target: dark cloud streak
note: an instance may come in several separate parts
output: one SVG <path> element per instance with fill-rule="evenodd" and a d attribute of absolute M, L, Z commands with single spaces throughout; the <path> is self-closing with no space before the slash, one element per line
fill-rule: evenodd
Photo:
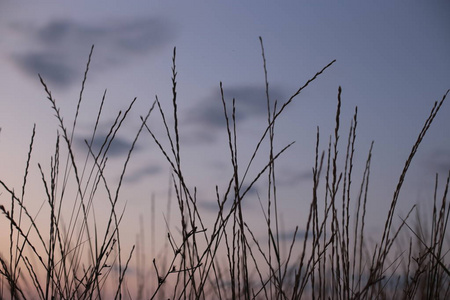
<path fill-rule="evenodd" d="M 252 196 L 257 196 L 258 194 L 258 189 L 254 184 L 247 193 L 245 197 L 245 199 L 242 199 L 241 204 L 243 208 L 252 208 L 254 203 L 255 202 L 251 202 L 251 201 L 256 199 L 251 199 Z M 199 206 L 207 211 L 215 213 L 219 211 L 219 206 L 217 202 L 215 201 L 213 202 L 209 200 L 208 201 L 204 200 L 199 200 L 201 201 L 198 201 Z M 232 198 L 228 198 L 226 202 L 225 203 L 224 208 L 226 211 L 232 208 L 233 202 Z M 249 187 L 247 186 L 243 186 L 241 189 L 241 193 L 242 193 Z"/>
<path fill-rule="evenodd" d="M 425 163 L 427 164 L 427 168 L 433 173 L 437 172 L 445 174 L 449 174 L 447 173 L 450 172 L 450 151 L 447 151 L 449 150 L 444 148 L 440 148 L 438 149 L 434 149 L 436 150 L 430 152 L 427 157 Z"/>
<path fill-rule="evenodd" d="M 39 73 L 50 84 L 64 88 L 81 79 L 79 77 L 87 60 L 87 55 L 91 46 L 95 45 L 100 53 L 95 59 L 97 65 L 104 71 L 116 65 L 125 63 L 136 55 L 145 55 L 168 44 L 173 39 L 174 31 L 171 25 L 166 21 L 156 18 L 143 18 L 145 19 L 126 20 L 110 22 L 102 22 L 98 24 L 87 24 L 72 20 L 54 20 L 42 27 L 31 30 L 20 27 L 16 29 L 17 33 L 24 36 L 29 36 L 33 41 L 33 48 L 27 48 L 21 53 L 13 53 L 13 59 L 19 67 L 28 74 L 34 77 Z"/>
<path fill-rule="evenodd" d="M 296 170 L 289 167 L 281 167 L 280 170 L 279 175 L 277 175 L 277 185 L 284 186 L 288 186 L 292 187 L 296 186 L 300 183 L 305 182 L 311 182 L 312 184 L 313 179 L 313 175 L 311 170 Z"/>
<path fill-rule="evenodd" d="M 115 136 L 108 149 L 107 156 L 112 157 L 118 157 L 122 156 L 127 155 L 131 148 L 132 142 L 118 136 Z M 100 150 L 106 139 L 106 135 L 97 135 L 94 140 L 91 146 L 92 152 L 96 155 Z M 81 149 L 88 149 L 85 140 L 91 141 L 90 138 L 84 137 L 75 137 L 75 146 Z M 135 145 L 133 151 L 139 151 L 140 149 L 139 145 Z M 102 150 L 104 152 L 108 146 L 108 142 Z"/>
<path fill-rule="evenodd" d="M 234 86 L 224 88 L 224 92 L 228 116 L 231 122 L 232 110 L 232 99 L 234 98 L 236 102 L 236 121 L 243 121 L 253 117 L 263 117 L 267 116 L 267 101 L 264 86 L 255 86 L 250 85 L 246 86 Z M 216 129 L 224 128 L 226 124 L 220 92 L 217 89 L 209 94 L 211 95 L 203 99 L 189 111 L 185 121 L 187 124 L 196 125 L 201 128 Z M 271 105 L 271 110 L 275 99 L 279 101 L 285 100 L 284 95 L 279 87 L 273 87 L 270 89 Z"/>
<path fill-rule="evenodd" d="M 155 165 L 149 165 L 149 166 L 139 169 L 130 171 L 129 170 L 124 178 L 125 183 L 126 182 L 136 182 L 144 178 L 157 175 L 161 173 L 163 169 L 161 166 Z"/>
<path fill-rule="evenodd" d="M 44 80 L 58 86 L 67 86 L 77 77 L 77 73 L 72 66 L 56 55 L 49 53 L 31 53 L 26 55 L 16 57 L 18 65 L 24 70 L 31 75 L 41 74 L 44 78 Z"/>
<path fill-rule="evenodd" d="M 278 239 L 279 239 L 282 241 L 292 241 L 294 237 L 294 233 L 297 240 L 300 239 L 304 239 L 306 236 L 306 231 L 304 230 L 298 230 L 296 234 L 295 235 L 295 230 L 291 230 L 293 231 L 288 231 L 282 232 L 278 235 Z"/>

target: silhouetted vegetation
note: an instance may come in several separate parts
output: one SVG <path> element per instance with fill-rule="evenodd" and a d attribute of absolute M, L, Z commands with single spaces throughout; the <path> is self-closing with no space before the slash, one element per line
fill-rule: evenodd
<path fill-rule="evenodd" d="M 206 222 L 199 210 L 195 189 L 187 185 L 180 155 L 180 139 L 177 104 L 176 52 L 174 48 L 172 67 L 172 111 L 167 115 L 157 97 L 141 120 L 140 127 L 124 160 L 120 180 L 112 186 L 105 175 L 110 146 L 136 101 L 132 101 L 126 111 L 118 113 L 100 148 L 94 150 L 93 145 L 107 92 L 101 100 L 91 138 L 85 142 L 89 149 L 80 165 L 80 152 L 75 153 L 73 140 L 93 48 L 88 61 L 73 124 L 67 125 L 44 78 L 39 78 L 60 126 L 49 171 L 38 165 L 47 199 L 41 214 L 46 214 L 48 225 L 41 228 L 36 221 L 37 214 L 26 209 L 33 195 L 27 194 L 28 175 L 34 146 L 35 128 L 32 133 L 22 187 L 18 190 L 9 186 L 0 178 L 2 189 L 0 211 L 10 226 L 0 230 L 9 232 L 9 252 L 0 255 L 1 299 L 145 299 L 394 299 L 450 299 L 450 277 L 448 259 L 449 241 L 446 235 L 450 209 L 447 197 L 450 175 L 442 192 L 437 175 L 431 223 L 426 230 L 420 227 L 420 219 L 413 219 L 415 205 L 396 229 L 394 221 L 399 195 L 408 169 L 424 137 L 442 105 L 448 92 L 433 107 L 406 160 L 384 220 L 384 228 L 379 240 L 367 240 L 365 223 L 372 156 L 372 146 L 368 152 L 363 175 L 354 175 L 354 159 L 358 112 L 356 108 L 348 133 L 343 136 L 341 125 L 341 86 L 338 90 L 334 132 L 330 136 L 328 145 L 322 150 L 319 142 L 321 134 L 318 127 L 315 156 L 312 166 L 313 184 L 307 219 L 298 224 L 291 240 L 287 244 L 281 238 L 278 202 L 283 200 L 277 196 L 276 161 L 292 144 L 285 145 L 277 152 L 274 139 L 276 122 L 296 97 L 335 62 L 327 64 L 283 103 L 270 102 L 264 46 L 261 40 L 267 102 L 267 122 L 248 162 L 237 161 L 236 100 L 228 101 L 220 84 L 224 118 L 226 122 L 230 160 L 233 170 L 223 194 L 216 188 L 217 209 L 213 223 Z M 124 252 L 121 237 L 121 222 L 123 214 L 120 192 L 125 174 L 137 140 L 143 137 L 152 139 L 164 156 L 172 172 L 172 188 L 176 195 L 180 233 L 174 234 L 169 226 L 165 253 L 171 258 L 152 257 L 152 263 L 138 269 L 137 290 L 131 289 L 127 282 L 127 269 L 135 255 L 134 250 Z M 264 240 L 258 239 L 247 222 L 242 202 L 250 190 L 264 175 L 268 181 L 266 198 L 260 202 L 267 234 Z M 106 194 L 109 205 L 109 217 L 106 224 L 97 224 L 92 202 Z M 159 113 L 167 135 L 161 138 L 147 124 L 152 113 Z M 246 178 L 257 154 L 266 155 L 267 160 L 252 179 Z M 71 207 L 72 215 L 63 217 L 63 207 Z M 397 243 L 400 234 L 407 236 L 409 243 Z M 145 288 L 156 282 L 150 295 L 146 295 Z M 343 142 L 347 151 L 342 155 L 337 149 Z M 143 276 L 152 267 L 156 277 Z M 264 143 L 268 145 L 269 153 L 260 153 Z M 219 257 L 220 248 L 227 257 Z"/>

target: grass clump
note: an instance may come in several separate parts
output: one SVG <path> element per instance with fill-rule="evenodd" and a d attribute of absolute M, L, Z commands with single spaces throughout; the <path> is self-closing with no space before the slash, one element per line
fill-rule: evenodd
<path fill-rule="evenodd" d="M 140 126 L 123 164 L 118 182 L 112 186 L 105 176 L 110 146 L 135 102 L 135 98 L 124 113 L 118 113 L 99 150 L 94 150 L 93 145 L 107 92 L 101 100 L 91 138 L 85 141 L 88 150 L 82 164 L 72 146 L 93 48 L 90 53 L 73 122 L 69 130 L 53 96 L 44 79 L 40 79 L 60 127 L 48 173 L 38 164 L 46 199 L 44 204 L 48 227 L 41 227 L 27 208 L 27 183 L 35 135 L 33 130 L 20 194 L 2 181 L 1 212 L 9 225 L 9 253 L 0 255 L 1 298 L 46 299 L 159 299 L 163 298 L 176 299 L 367 299 L 400 297 L 404 299 L 445 299 L 450 296 L 447 227 L 450 209 L 447 200 L 450 172 L 441 197 L 436 175 L 431 227 L 424 233 L 419 217 L 412 221 L 413 207 L 396 229 L 393 224 L 400 192 L 412 160 L 443 103 L 449 91 L 432 108 L 402 170 L 384 222 L 384 229 L 379 240 L 367 240 L 366 220 L 373 142 L 370 147 L 362 174 L 355 187 L 354 160 L 358 111 L 356 107 L 349 129 L 344 154 L 340 156 L 342 88 L 338 89 L 334 130 L 324 151 L 320 146 L 320 132 L 318 128 L 312 173 L 313 177 L 312 194 L 306 222 L 298 225 L 284 252 L 280 226 L 276 169 L 276 161 L 293 143 L 275 151 L 275 125 L 285 110 L 307 86 L 333 65 L 334 61 L 327 64 L 283 103 L 271 101 L 263 42 L 260 38 L 265 79 L 267 111 L 267 123 L 247 163 L 238 162 L 238 152 L 235 99 L 227 101 L 222 83 L 220 89 L 232 172 L 222 194 L 216 186 L 217 211 L 212 222 L 207 222 L 199 209 L 196 190 L 186 183 L 181 155 L 177 93 L 176 52 L 174 48 L 172 64 L 172 117 L 167 116 L 157 96 L 146 115 L 142 115 Z M 137 140 L 146 136 L 154 141 L 171 169 L 171 185 L 176 197 L 180 234 L 173 234 L 169 223 L 164 257 L 153 257 L 150 266 L 140 266 L 137 290 L 130 289 L 126 273 L 134 252 L 124 253 L 120 232 L 123 213 L 120 192 L 127 167 Z M 250 190 L 264 175 L 267 179 L 267 195 L 261 203 L 263 221 L 267 234 L 264 239 L 257 239 L 242 204 Z M 104 224 L 98 223 L 92 203 L 105 194 L 110 212 Z M 165 131 L 164 141 L 147 125 L 152 110 L 159 112 Z M 255 156 L 262 152 L 264 142 L 269 144 L 266 163 L 259 167 L 255 163 Z M 63 207 L 71 207 L 68 224 L 63 222 Z M 249 180 L 250 168 L 259 168 L 255 176 Z M 303 239 L 297 240 L 298 228 L 305 231 Z M 398 243 L 401 236 L 407 239 L 409 243 Z M 151 268 L 155 277 L 145 277 Z"/>

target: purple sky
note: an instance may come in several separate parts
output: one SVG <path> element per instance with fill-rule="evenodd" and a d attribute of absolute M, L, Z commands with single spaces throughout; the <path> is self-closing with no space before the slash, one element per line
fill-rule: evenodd
<path fill-rule="evenodd" d="M 224 190 L 231 174 L 231 169 L 220 98 L 219 82 L 223 82 L 225 97 L 230 104 L 233 97 L 237 102 L 238 144 L 243 169 L 266 125 L 264 78 L 259 36 L 264 39 L 271 97 L 283 103 L 314 74 L 334 59 L 336 63 L 298 96 L 279 121 L 276 131 L 276 150 L 293 141 L 297 141 L 277 162 L 280 207 L 286 232 L 304 223 L 311 197 L 311 172 L 314 162 L 316 127 L 321 127 L 320 147 L 325 150 L 333 129 L 338 86 L 343 88 L 341 147 L 345 144 L 354 107 L 358 106 L 359 117 L 354 187 L 359 186 L 366 156 L 372 139 L 374 143 L 368 218 L 372 231 L 384 226 L 384 219 L 403 165 L 432 106 L 450 87 L 449 1 L 411 1 L 405 2 L 379 1 L 356 4 L 351 1 L 282 1 L 210 1 L 135 1 L 131 4 L 123 1 L 73 1 L 19 4 L 0 0 L 0 178 L 12 188 L 20 190 L 32 128 L 36 122 L 37 131 L 30 176 L 29 189 L 42 189 L 37 166 L 38 161 L 48 170 L 58 125 L 37 74 L 41 74 L 55 97 L 67 125 L 72 123 L 84 71 L 91 45 L 96 44 L 74 140 L 79 152 L 85 151 L 84 139 L 89 139 L 103 92 L 108 89 L 103 116 L 99 126 L 99 138 L 104 137 L 119 110 L 124 110 L 135 96 L 139 99 L 111 148 L 109 171 L 111 180 L 117 180 L 117 170 L 122 164 L 131 142 L 140 124 L 140 117 L 148 110 L 156 94 L 169 114 L 171 95 L 171 62 L 173 47 L 177 46 L 178 94 L 183 165 L 188 184 L 198 188 L 198 200 L 205 213 L 215 209 L 215 185 Z M 144 132 L 135 150 L 122 193 L 123 204 L 127 201 L 123 230 L 130 233 L 124 240 L 131 245 L 139 228 L 138 215 L 144 215 L 146 224 L 150 227 L 150 198 L 153 193 L 157 199 L 156 212 L 159 237 L 165 237 L 163 216 L 165 212 L 169 173 L 169 167 L 149 135 Z M 435 173 L 440 173 L 442 185 L 450 167 L 450 105 L 445 103 L 413 163 L 399 204 L 406 209 L 419 202 L 424 206 L 432 199 Z M 248 199 L 248 218 L 257 224 L 264 219 L 254 192 Z M 155 112 L 149 122 L 161 139 L 165 137 L 159 116 Z M 264 164 L 267 154 L 261 154 L 248 176 L 255 176 Z M 264 179 L 254 187 L 264 203 Z M 35 200 L 29 195 L 29 204 L 36 212 L 44 198 Z M 0 196 L 0 204 L 8 204 L 9 197 L 3 192 Z M 103 208 L 99 205 L 95 209 L 100 215 Z M 0 241 L 8 237 L 2 232 Z"/>

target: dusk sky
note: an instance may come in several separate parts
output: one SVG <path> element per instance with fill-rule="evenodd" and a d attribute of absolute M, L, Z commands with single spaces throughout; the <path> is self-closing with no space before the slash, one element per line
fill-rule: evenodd
<path fill-rule="evenodd" d="M 368 225 L 372 233 L 382 228 L 402 168 L 435 101 L 439 101 L 450 87 L 450 1 L 132 1 L 56 1 L 34 2 L 0 1 L 0 180 L 20 192 L 33 125 L 37 126 L 30 169 L 28 203 L 36 214 L 45 197 L 33 199 L 31 190 L 43 190 L 37 163 L 49 172 L 50 157 L 54 152 L 58 124 L 37 74 L 40 74 L 51 90 L 67 126 L 71 128 L 85 68 L 91 46 L 95 45 L 74 140 L 75 147 L 82 163 L 86 152 L 85 139 L 89 139 L 104 90 L 108 89 L 98 137 L 105 137 L 119 110 L 125 110 L 133 99 L 138 98 L 109 154 L 108 176 L 113 181 L 118 179 L 119 171 L 140 124 L 140 117 L 145 115 L 157 95 L 171 121 L 171 71 L 173 50 L 176 46 L 177 85 L 181 142 L 181 160 L 187 182 L 192 189 L 196 186 L 199 205 L 204 212 L 215 214 L 215 185 L 223 193 L 232 173 L 219 86 L 222 81 L 227 104 L 236 99 L 239 159 L 243 170 L 267 123 L 264 75 L 259 36 L 264 43 L 271 99 L 278 101 L 279 107 L 318 71 L 336 58 L 335 63 L 304 90 L 280 117 L 275 130 L 275 144 L 278 151 L 291 142 L 296 143 L 276 162 L 280 209 L 286 234 L 305 224 L 311 198 L 317 125 L 321 129 L 320 150 L 327 150 L 329 135 L 333 133 L 338 87 L 342 86 L 341 143 L 340 155 L 344 155 L 348 130 L 354 110 L 358 105 L 358 121 L 353 193 L 357 193 L 370 144 L 374 140 L 368 211 Z M 150 226 L 151 196 L 155 196 L 158 239 L 165 236 L 164 221 L 170 169 L 148 132 L 143 132 L 133 153 L 122 191 L 122 207 L 127 201 L 122 230 L 129 233 L 123 240 L 132 244 L 139 229 L 139 216 L 143 216 L 146 228 Z M 417 202 L 425 209 L 430 207 L 436 172 L 443 187 L 450 167 L 450 104 L 445 102 L 412 164 L 400 197 L 399 216 Z M 255 187 L 245 203 L 250 221 L 264 222 L 257 194 L 265 204 L 265 176 Z M 148 122 L 160 139 L 166 141 L 160 116 L 154 110 Z M 268 153 L 265 147 L 250 170 L 249 178 L 253 178 L 267 162 Z M 9 205 L 10 197 L 1 189 L 0 204 Z M 1 230 L 0 241 L 7 238 L 8 232 Z M 96 213 L 102 214 L 102 207 L 95 207 Z"/>

